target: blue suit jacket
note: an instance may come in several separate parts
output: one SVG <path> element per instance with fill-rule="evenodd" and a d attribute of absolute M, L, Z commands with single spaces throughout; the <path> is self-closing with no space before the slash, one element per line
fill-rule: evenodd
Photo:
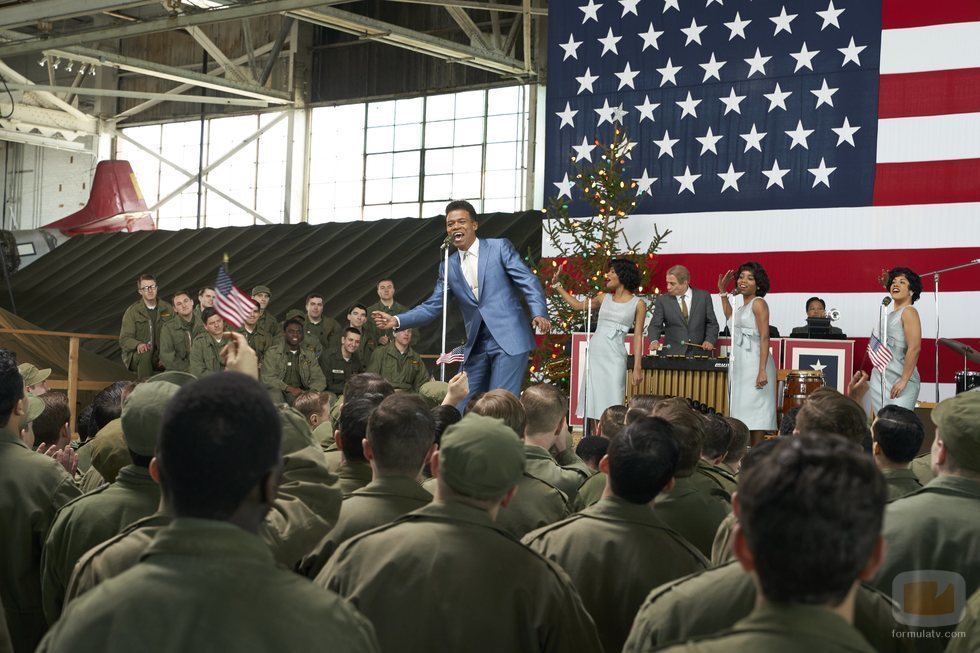
<path fill-rule="evenodd" d="M 534 316 L 548 317 L 547 305 L 541 284 L 527 267 L 508 239 L 480 239 L 478 262 L 478 278 L 479 300 L 475 298 L 462 273 L 460 256 L 458 251 L 449 256 L 448 296 L 456 299 L 463 315 L 467 337 L 464 356 L 468 360 L 481 326 L 485 324 L 496 341 L 508 355 L 520 354 L 536 348 L 529 320 L 521 301 L 523 297 Z M 426 324 L 441 316 L 444 268 L 440 263 L 439 276 L 432 294 L 427 300 L 410 310 L 397 316 L 401 328 L 412 328 Z"/>

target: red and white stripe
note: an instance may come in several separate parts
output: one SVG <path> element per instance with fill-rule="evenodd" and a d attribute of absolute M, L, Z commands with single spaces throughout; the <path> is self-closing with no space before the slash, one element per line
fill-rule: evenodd
<path fill-rule="evenodd" d="M 878 136 L 873 205 L 869 207 L 631 216 L 625 230 L 630 242 L 647 241 L 654 227 L 672 230 L 660 252 L 656 284 L 664 290 L 663 273 L 673 264 L 682 263 L 691 270 L 693 286 L 715 291 L 718 275 L 750 259 L 762 263 L 771 278 L 770 321 L 786 336 L 792 327 L 804 324 L 806 298 L 817 295 L 843 315 L 837 325 L 857 340 L 855 351 L 864 351 L 886 292 L 876 281 L 881 269 L 904 265 L 923 275 L 924 292 L 915 306 L 921 317 L 923 341 L 918 367 L 922 381 L 921 400 L 935 401 L 936 306 L 933 279 L 923 273 L 980 259 L 980 3 L 976 0 L 944 0 L 935 4 L 916 0 L 883 0 Z M 940 275 L 940 337 L 960 340 L 980 350 L 980 269 L 980 264 Z M 963 358 L 940 346 L 939 375 L 941 398 L 953 394 L 954 373 L 965 368 Z M 555 250 L 545 241 L 543 256 L 555 255 Z M 715 292 L 716 315 L 723 315 Z M 978 370 L 980 366 L 970 363 L 967 369 Z"/>
<path fill-rule="evenodd" d="M 255 302 L 236 287 L 232 285 L 232 291 L 226 296 L 217 291 L 214 303 L 214 307 L 217 313 L 221 316 L 223 320 L 239 328 L 244 324 L 245 320 L 255 308 Z"/>

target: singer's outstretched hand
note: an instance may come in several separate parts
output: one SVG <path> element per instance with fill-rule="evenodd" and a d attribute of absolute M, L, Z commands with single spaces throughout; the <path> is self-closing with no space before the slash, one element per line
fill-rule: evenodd
<path fill-rule="evenodd" d="M 723 274 L 724 275 L 720 274 L 718 280 L 718 287 L 719 293 L 723 294 L 727 292 L 727 288 L 729 284 L 733 281 L 735 274 L 734 270 L 729 270 Z"/>
<path fill-rule="evenodd" d="M 379 329 L 391 329 L 397 327 L 397 322 L 394 317 L 381 311 L 374 311 L 371 316 L 376 325 Z"/>

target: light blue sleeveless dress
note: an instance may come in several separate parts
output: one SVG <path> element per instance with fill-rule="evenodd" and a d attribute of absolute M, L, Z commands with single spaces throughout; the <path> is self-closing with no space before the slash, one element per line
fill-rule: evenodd
<path fill-rule="evenodd" d="M 766 368 L 767 384 L 762 390 L 755 387 L 760 361 L 760 336 L 752 309 L 752 305 L 759 297 L 755 297 L 748 303 L 734 310 L 732 325 L 732 344 L 730 352 L 731 366 L 729 372 L 730 396 L 731 400 L 729 414 L 745 423 L 750 430 L 762 430 L 771 431 L 776 429 L 776 386 L 777 382 L 775 366 L 769 351 L 763 352 L 767 360 Z"/>
<path fill-rule="evenodd" d="M 640 298 L 634 295 L 629 301 L 622 303 L 615 302 L 611 293 L 605 293 L 598 312 L 596 330 L 589 342 L 589 365 L 586 377 L 586 384 L 580 384 L 579 407 L 578 416 L 582 418 L 582 407 L 585 406 L 585 417 L 599 419 L 603 411 L 611 405 L 624 404 L 626 389 L 626 352 L 624 337 L 634 324 L 636 305 Z"/>
<path fill-rule="evenodd" d="M 908 347 L 901 321 L 901 317 L 908 305 L 896 311 L 890 311 L 887 316 L 887 339 L 886 344 L 892 355 L 891 359 L 884 371 L 884 376 L 877 367 L 872 372 L 870 379 L 870 392 L 873 411 L 877 413 L 884 405 L 897 405 L 912 410 L 918 398 L 920 389 L 920 378 L 917 368 L 913 373 L 903 392 L 895 399 L 891 399 L 889 395 L 892 387 L 901 377 L 904 368 L 906 352 Z M 881 334 L 876 332 L 875 336 L 881 339 Z"/>

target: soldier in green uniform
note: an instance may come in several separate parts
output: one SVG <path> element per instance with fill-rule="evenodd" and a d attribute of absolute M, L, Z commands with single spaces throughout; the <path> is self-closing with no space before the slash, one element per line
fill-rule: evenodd
<path fill-rule="evenodd" d="M 280 403 L 278 408 L 282 430 L 283 471 L 275 499 L 258 534 L 269 546 L 277 563 L 295 569 L 337 521 L 341 498 L 336 477 L 328 470 L 319 447 L 312 443 L 311 434 L 296 411 Z M 133 523 L 117 536 L 90 550 L 77 562 L 66 592 L 66 603 L 83 594 L 102 582 L 118 575 L 135 565 L 157 533 L 173 521 L 164 495 L 157 513 Z"/>
<path fill-rule="evenodd" d="M 61 614 L 66 588 L 74 565 L 85 552 L 117 534 L 130 523 L 154 513 L 160 502 L 160 488 L 150 476 L 149 465 L 155 451 L 157 433 L 166 403 L 177 393 L 178 385 L 157 381 L 140 384 L 124 401 L 121 423 L 131 463 L 120 470 L 116 480 L 67 504 L 58 512 L 46 538 L 42 558 L 42 595 L 45 614 L 49 624 L 54 624 Z"/>
<path fill-rule="evenodd" d="M 713 480 L 696 473 L 702 447 L 704 423 L 700 415 L 692 411 L 684 399 L 669 399 L 658 402 L 651 415 L 663 418 L 670 423 L 680 448 L 680 457 L 675 473 L 675 486 L 658 494 L 656 501 L 657 516 L 695 546 L 706 558 L 710 556 L 715 533 L 723 520 L 731 511 L 728 495 Z"/>
<path fill-rule="evenodd" d="M 194 311 L 194 304 L 188 293 L 183 290 L 178 290 L 173 297 L 174 317 L 166 322 L 161 330 L 160 345 L 160 359 L 167 370 L 184 371 L 190 371 L 190 352 L 193 341 L 197 336 L 204 333 L 204 325 L 200 318 Z"/>
<path fill-rule="evenodd" d="M 418 480 L 423 466 L 434 450 L 435 421 L 426 404 L 417 397 L 404 394 L 395 394 L 382 401 L 369 418 L 364 452 L 372 471 L 371 483 L 347 495 L 342 504 L 340 518 L 335 528 L 326 536 L 303 566 L 302 573 L 314 579 L 339 545 L 358 534 L 390 522 L 403 515 L 429 503 L 433 496 L 421 487 Z"/>
<path fill-rule="evenodd" d="M 567 496 L 555 486 L 532 475 L 525 469 L 517 483 L 518 491 L 515 498 L 500 509 L 496 522 L 516 538 L 520 538 L 532 530 L 554 523 L 568 516 L 571 512 Z M 519 438 L 526 426 L 526 415 L 522 404 L 507 391 L 500 390 L 486 393 L 467 404 L 467 412 L 499 419 L 514 432 L 515 437 Z M 510 401 L 502 399 L 510 396 Z M 438 482 L 432 482 L 433 487 Z"/>
<path fill-rule="evenodd" d="M 245 338 L 250 347 L 255 351 L 261 365 L 266 351 L 271 345 L 273 341 L 273 337 L 265 332 L 259 325 L 260 315 L 260 310 L 256 301 L 255 307 L 245 319 L 242 327 L 235 329 L 236 333 L 241 333 Z"/>
<path fill-rule="evenodd" d="M 517 651 L 528 653 L 539 651 L 588 653 L 602 651 L 592 620 L 567 576 L 551 561 L 523 546 L 494 522 L 501 506 L 511 501 L 525 465 L 523 446 L 513 431 L 500 421 L 470 413 L 443 433 L 439 453 L 432 458 L 433 471 L 439 482 L 434 502 L 388 524 L 359 535 L 342 544 L 314 582 L 351 600 L 374 623 L 383 651 L 466 651 L 470 653 Z M 447 587 L 458 587 L 464 581 L 466 590 L 446 595 Z M 465 581 L 459 574 L 465 568 Z"/>
<path fill-rule="evenodd" d="M 0 349 L 0 478 L 3 484 L 0 500 L 3 535 L 0 539 L 0 596 L 14 651 L 28 653 L 32 652 L 47 628 L 42 608 L 40 580 L 41 545 L 58 509 L 81 493 L 63 466 L 47 456 L 37 454 L 26 446 L 20 438 L 20 422 L 25 413 L 26 394 L 23 379 L 17 368 L 15 355 L 7 349 Z"/>
<path fill-rule="evenodd" d="M 266 334 L 270 339 L 274 339 L 280 335 L 281 323 L 275 315 L 268 308 L 272 295 L 271 290 L 268 286 L 262 285 L 257 285 L 252 289 L 251 294 L 252 299 L 256 301 L 260 309 L 260 313 L 258 323 L 258 329 Z"/>
<path fill-rule="evenodd" d="M 173 652 L 193 650 L 232 651 L 263 649 L 302 651 L 322 649 L 327 641 L 332 650 L 365 653 L 379 650 L 370 625 L 349 603 L 276 566 L 273 555 L 259 533 L 275 497 L 281 469 L 281 420 L 261 384 L 241 374 L 210 375 L 180 388 L 162 422 L 155 466 L 174 520 L 159 531 L 137 565 L 69 604 L 61 619 L 43 641 L 38 651 L 98 650 L 108 653 L 148 649 Z"/>
<path fill-rule="evenodd" d="M 366 307 L 366 313 L 369 317 L 377 310 L 391 315 L 395 315 L 408 311 L 407 307 L 394 300 L 395 288 L 392 279 L 383 279 L 378 282 L 377 287 L 378 302 Z M 373 320 L 369 320 L 365 323 L 364 338 L 364 346 L 367 357 L 371 356 L 375 349 L 386 345 L 393 340 L 393 330 L 389 329 L 381 330 L 375 325 Z"/>
<path fill-rule="evenodd" d="M 886 509 L 884 535 L 887 545 L 884 562 L 874 583 L 883 592 L 892 592 L 894 579 L 902 572 L 921 570 L 935 570 L 955 572 L 964 578 L 967 597 L 980 589 L 980 505 L 980 392 L 966 392 L 940 402 L 930 415 L 937 429 L 931 452 L 935 478 L 920 489 L 890 503 Z M 947 639 L 925 638 L 916 640 L 924 649 L 941 650 Z M 950 628 L 936 629 L 943 633 Z"/>
<path fill-rule="evenodd" d="M 520 400 L 525 412 L 524 444 L 527 463 L 525 472 L 561 490 L 572 504 L 576 501 L 578 489 L 592 474 L 592 470 L 579 458 L 568 444 L 567 433 L 567 399 L 556 386 L 549 384 L 539 384 L 528 387 L 522 394 Z M 502 390 L 491 390 L 483 398 L 499 393 L 505 397 L 514 398 L 509 392 Z M 555 452 L 554 458 L 550 452 L 553 448 Z"/>
<path fill-rule="evenodd" d="M 964 616 L 956 630 L 966 634 L 952 638 L 946 649 L 946 653 L 977 653 L 980 649 L 980 589 L 969 598 Z"/>
<path fill-rule="evenodd" d="M 921 447 L 924 439 L 924 430 L 921 422 L 913 411 L 894 405 L 888 405 L 879 410 L 872 425 L 872 451 L 875 462 L 885 477 L 888 488 L 890 501 L 919 490 L 922 486 L 909 466 Z"/>
<path fill-rule="evenodd" d="M 724 459 L 720 466 L 728 471 L 736 481 L 741 462 L 747 452 L 750 439 L 750 431 L 743 421 L 725 415 L 724 419 L 733 428 L 733 437 L 728 450 Z"/>
<path fill-rule="evenodd" d="M 123 316 L 120 330 L 119 341 L 124 365 L 139 378 L 147 378 L 161 368 L 160 353 L 160 340 L 163 323 L 171 319 L 173 312 L 172 306 L 167 302 L 157 298 L 158 289 L 156 278 L 150 274 L 141 274 L 138 280 L 138 292 L 141 298 L 128 307 Z"/>
<path fill-rule="evenodd" d="M 862 406 L 850 398 L 831 388 L 823 386 L 809 396 L 797 415 L 794 433 L 819 432 L 838 434 L 859 445 L 870 448 L 870 430 L 867 416 Z"/>
<path fill-rule="evenodd" d="M 326 389 L 339 397 L 343 394 L 345 384 L 351 377 L 366 370 L 359 351 L 362 338 L 360 331 L 354 327 L 347 327 L 344 331 L 339 347 L 333 350 L 325 350 L 320 354 L 319 363 L 326 378 Z"/>
<path fill-rule="evenodd" d="M 362 337 L 359 343 L 358 353 L 360 358 L 365 361 L 368 360 L 373 352 L 366 350 L 367 340 L 364 336 L 366 332 L 367 317 L 366 308 L 363 304 L 356 304 L 350 307 L 347 316 L 348 324 L 346 328 L 355 328 Z M 341 337 L 344 336 L 342 331 Z"/>
<path fill-rule="evenodd" d="M 331 351 L 339 346 L 341 335 L 341 328 L 338 322 L 332 318 L 324 316 L 324 300 L 322 295 L 314 293 L 307 296 L 305 307 L 306 311 L 304 318 L 304 344 L 312 346 L 318 355 L 323 351 Z"/>
<path fill-rule="evenodd" d="M 216 292 L 214 288 L 209 286 L 206 286 L 199 289 L 197 305 L 194 310 L 197 317 L 201 319 L 204 308 L 214 308 L 214 301 L 216 297 Z"/>
<path fill-rule="evenodd" d="M 335 434 L 335 441 L 342 454 L 342 461 L 337 470 L 340 488 L 345 498 L 355 491 L 368 485 L 372 479 L 372 469 L 365 455 L 362 442 L 366 436 L 369 419 L 382 400 L 377 394 L 355 398 L 344 402 Z"/>
<path fill-rule="evenodd" d="M 50 375 L 52 370 L 49 368 L 39 369 L 31 363 L 21 363 L 18 368 L 24 380 L 27 393 L 34 396 L 42 396 L 49 391 L 47 380 Z"/>
<path fill-rule="evenodd" d="M 205 308 L 202 312 L 202 316 L 205 332 L 195 338 L 192 344 L 189 360 L 190 364 L 189 372 L 197 377 L 221 371 L 225 368 L 221 358 L 221 351 L 230 341 L 224 337 L 225 323 L 222 317 L 212 308 Z"/>
<path fill-rule="evenodd" d="M 608 479 L 603 499 L 593 506 L 570 518 L 527 534 L 522 541 L 531 548 L 559 564 L 570 576 L 595 622 L 604 651 L 620 651 L 629 633 L 635 614 L 651 589 L 687 574 L 707 568 L 708 562 L 698 550 L 658 518 L 653 501 L 659 492 L 673 483 L 673 476 L 679 455 L 679 447 L 669 424 L 661 418 L 641 418 L 611 438 L 607 455 L 599 462 Z M 597 552 L 616 552 L 612 555 L 596 556 Z"/>
<path fill-rule="evenodd" d="M 730 469 L 723 465 L 735 433 L 729 422 L 723 416 L 716 414 L 704 415 L 704 437 L 701 456 L 695 473 L 704 476 L 711 480 L 714 484 L 730 496 L 735 492 L 737 483 L 734 475 Z"/>
<path fill-rule="evenodd" d="M 431 377 L 420 355 L 411 347 L 412 329 L 404 329 L 395 333 L 393 340 L 373 353 L 366 371 L 379 374 L 389 382 L 397 390 L 405 390 L 413 392 L 417 392 Z"/>
<path fill-rule="evenodd" d="M 325 378 L 317 360 L 316 351 L 303 340 L 303 321 L 298 318 L 290 318 L 283 325 L 283 341 L 269 347 L 266 352 L 262 367 L 261 378 L 268 390 L 273 401 L 278 403 L 283 402 L 291 404 L 301 392 L 313 390 L 319 392 L 325 390 Z"/>
<path fill-rule="evenodd" d="M 887 493 L 884 480 L 868 456 L 856 445 L 837 436 L 822 433 L 779 439 L 763 462 L 741 472 L 736 508 L 740 520 L 733 534 L 733 549 L 740 564 L 750 575 L 759 597 L 749 615 L 721 632 L 663 650 L 670 651 L 832 651 L 851 652 L 875 650 L 853 625 L 856 599 L 861 580 L 871 579 L 880 563 L 883 549 L 881 530 Z M 648 631 L 656 626 L 646 603 L 639 612 L 625 650 L 631 653 L 654 650 Z M 723 597 L 727 605 L 733 598 L 714 585 L 707 589 L 706 596 Z"/>

